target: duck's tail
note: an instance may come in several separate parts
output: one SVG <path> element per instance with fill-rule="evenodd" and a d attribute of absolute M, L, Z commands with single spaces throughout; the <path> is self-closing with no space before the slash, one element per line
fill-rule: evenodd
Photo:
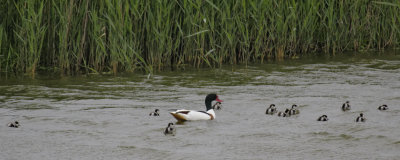
<path fill-rule="evenodd" d="M 173 117 L 179 121 L 183 121 L 181 122 L 186 121 L 187 121 L 186 117 L 182 115 L 184 114 L 188 114 L 189 111 L 184 112 L 186 111 L 173 111 L 175 112 L 170 112 L 170 113 Z"/>

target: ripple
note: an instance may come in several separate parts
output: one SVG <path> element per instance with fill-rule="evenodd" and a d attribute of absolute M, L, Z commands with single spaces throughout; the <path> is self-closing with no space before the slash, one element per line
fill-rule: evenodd
<path fill-rule="evenodd" d="M 18 104 L 14 106 L 10 105 L 9 104 L 8 108 L 12 108 L 18 110 L 34 110 L 49 109 L 57 109 L 54 107 L 49 105 L 41 104 L 27 104 L 21 105 L 23 104 Z"/>
<path fill-rule="evenodd" d="M 89 107 L 81 109 L 83 110 L 91 110 L 104 109 L 108 109 L 119 108 L 121 107 L 111 106 L 103 106 L 99 107 Z M 143 108 L 145 107 L 140 107 Z"/>
<path fill-rule="evenodd" d="M 238 137 L 243 138 L 248 138 L 246 137 L 255 138 L 261 138 L 270 137 L 274 137 L 278 135 L 276 134 L 264 133 L 260 133 L 250 134 L 250 133 L 245 135 L 241 135 Z"/>
<path fill-rule="evenodd" d="M 0 104 L 2 115 L 0 121 L 5 122 L 15 119 L 22 121 L 23 127 L 17 130 L 5 129 L 5 125 L 0 126 L 0 137 L 4 145 L 0 149 L 7 154 L 19 151 L 28 157 L 33 156 L 52 155 L 41 159 L 53 159 L 61 153 L 67 158 L 77 152 L 81 154 L 71 159 L 214 159 L 222 154 L 227 159 L 290 159 L 377 159 L 398 159 L 399 136 L 399 109 L 395 108 L 400 98 L 397 93 L 400 86 L 398 69 L 400 65 L 400 60 L 362 60 L 358 57 L 354 59 L 328 61 L 301 61 L 294 63 L 270 63 L 263 65 L 233 66 L 226 65 L 218 69 L 198 69 L 190 71 L 172 72 L 163 72 L 148 79 L 145 75 L 136 74 L 120 76 L 70 77 L 61 82 L 57 79 L 49 80 L 36 80 L 28 79 L 5 83 L 0 80 Z M 163 131 L 169 122 L 175 122 L 174 118 L 166 112 L 171 108 L 204 109 L 204 96 L 212 91 L 218 93 L 225 102 L 223 110 L 218 111 L 216 120 L 176 123 L 177 136 L 164 136 Z M 276 104 L 280 111 L 296 103 L 301 111 L 299 115 L 283 118 L 265 115 L 265 108 L 272 103 Z M 340 112 L 340 106 L 347 99 L 353 104 L 351 112 Z M 361 111 L 369 118 L 366 123 L 355 123 L 354 119 Z M 327 114 L 330 120 L 326 123 L 320 123 L 315 120 L 322 114 Z M 388 104 L 391 110 L 384 112 L 377 111 L 377 107 L 383 103 Z M 149 117 L 148 113 L 157 107 L 162 114 L 158 117 Z M 375 154 L 378 147 L 380 154 Z"/>
<path fill-rule="evenodd" d="M 347 134 L 342 134 L 338 135 L 332 135 L 328 136 L 325 140 L 329 141 L 344 140 L 358 141 L 359 139 L 360 138 L 355 138 L 354 136 Z"/>
<path fill-rule="evenodd" d="M 362 139 L 384 139 L 388 138 L 388 136 L 382 135 L 368 135 L 370 136 L 366 136 L 365 138 L 359 138 Z"/>
<path fill-rule="evenodd" d="M 321 135 L 322 136 L 326 136 L 330 134 L 329 132 L 323 131 L 321 132 L 312 132 L 309 134 L 316 136 Z"/>
<path fill-rule="evenodd" d="M 136 149 L 138 147 L 134 146 L 118 146 L 118 148 L 124 149 L 128 149 L 128 150 L 132 149 Z"/>

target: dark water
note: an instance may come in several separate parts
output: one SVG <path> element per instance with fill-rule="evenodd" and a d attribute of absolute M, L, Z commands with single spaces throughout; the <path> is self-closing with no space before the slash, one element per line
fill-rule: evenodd
<path fill-rule="evenodd" d="M 248 66 L 225 66 L 220 69 L 205 69 L 158 73 L 147 79 L 146 75 L 99 76 L 95 75 L 55 78 L 51 76 L 38 76 L 34 79 L 28 78 L 14 78 L 2 76 L 0 86 L 0 159 L 13 159 L 17 160 L 32 159 L 211 159 L 400 159 L 400 55 L 395 53 L 376 56 L 362 54 L 332 58 L 308 58 L 268 64 Z M 176 136 L 164 136 L 163 130 L 169 122 L 177 122 L 168 112 L 173 109 L 205 110 L 204 101 L 205 95 L 213 92 L 218 93 L 223 101 L 223 109 L 216 111 L 216 119 L 211 121 L 186 122 L 182 124 L 176 124 L 177 132 Z M 263 114 L 270 103 L 275 103 L 279 111 L 295 104 L 299 105 L 300 114 L 287 118 Z M 340 107 L 347 99 L 351 102 L 352 110 L 348 112 L 341 112 Z M 364 123 L 354 123 L 355 118 L 362 112 L 368 120 Z M 21 128 L 10 128 L 5 125 L 14 120 L 21 121 Z M 162 111 L 158 118 L 147 115 L 157 107 Z M 316 119 L 323 114 L 329 115 L 329 122 L 317 122 Z M 389 111 L 378 111 L 377 107 L 383 104 L 389 105 Z"/>

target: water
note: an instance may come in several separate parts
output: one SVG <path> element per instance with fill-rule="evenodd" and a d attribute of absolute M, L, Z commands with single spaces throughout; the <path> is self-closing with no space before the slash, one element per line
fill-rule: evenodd
<path fill-rule="evenodd" d="M 29 159 L 151 159 L 355 159 L 400 159 L 400 108 L 400 55 L 394 53 L 389 55 L 374 56 L 362 54 L 332 58 L 310 58 L 249 66 L 225 66 L 216 70 L 204 69 L 157 73 L 148 80 L 146 75 L 131 74 L 116 76 L 103 76 L 93 75 L 69 77 L 38 76 L 34 79 L 25 77 L 13 78 L 2 76 L 0 86 L 0 159 L 20 160 Z M 216 111 L 216 120 L 178 123 L 176 136 L 164 136 L 163 130 L 169 122 L 177 122 L 168 112 L 175 109 L 205 110 L 204 99 L 207 93 L 218 93 L 223 102 L 223 109 Z M 295 104 L 299 105 L 300 114 L 286 118 L 264 114 L 270 103 L 275 103 L 279 111 Z M 348 112 L 341 112 L 340 107 L 347 99 L 351 102 L 352 110 Z M 355 118 L 362 112 L 368 120 L 364 123 L 354 123 Z M 21 128 L 10 128 L 5 125 L 14 120 L 21 121 Z M 160 109 L 160 117 L 149 117 L 148 114 L 156 108 Z M 316 118 L 324 114 L 328 115 L 329 122 L 317 122 Z M 389 105 L 389 111 L 378 111 L 377 107 L 383 104 Z"/>

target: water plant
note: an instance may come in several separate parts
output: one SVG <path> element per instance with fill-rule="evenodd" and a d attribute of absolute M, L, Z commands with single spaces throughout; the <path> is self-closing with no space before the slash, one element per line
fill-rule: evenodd
<path fill-rule="evenodd" d="M 292 0 L 241 0 L 231 1 L 209 0 L 156 0 L 152 1 L 136 0 L 121 1 L 111 0 L 98 1 L 88 0 L 49 0 L 45 1 L 35 0 L 24 0 L 16 1 L 6 0 L 0 7 L 0 43 L 0 72 L 20 72 L 34 74 L 38 70 L 45 68 L 64 74 L 84 73 L 129 72 L 140 70 L 151 73 L 155 70 L 188 66 L 200 67 L 204 66 L 217 67 L 223 64 L 262 63 L 267 60 L 281 60 L 310 53 L 331 54 L 347 51 L 381 50 L 400 46 L 400 1 L 392 0 L 378 1 L 360 0 L 348 1 L 326 0 L 311 0 L 303 2 Z"/>

